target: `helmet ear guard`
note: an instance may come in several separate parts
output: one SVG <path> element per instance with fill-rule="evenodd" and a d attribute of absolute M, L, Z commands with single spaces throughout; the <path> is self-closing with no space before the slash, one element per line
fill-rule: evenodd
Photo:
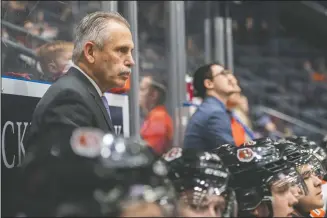
<path fill-rule="evenodd" d="M 233 189 L 229 188 L 226 190 L 226 194 L 225 198 L 226 202 L 227 202 L 226 207 L 222 215 L 222 217 L 237 217 L 238 213 L 238 205 L 236 197 L 236 195 Z"/>
<path fill-rule="evenodd" d="M 237 199 L 239 203 L 238 202 L 238 207 L 239 211 L 250 211 L 256 209 L 260 204 L 261 203 L 264 196 L 263 188 L 254 188 L 242 189 L 240 188 L 235 190 Z"/>

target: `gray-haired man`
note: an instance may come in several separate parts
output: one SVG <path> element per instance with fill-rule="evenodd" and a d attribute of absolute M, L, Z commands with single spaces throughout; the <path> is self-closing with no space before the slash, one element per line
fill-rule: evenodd
<path fill-rule="evenodd" d="M 68 70 L 67 74 L 55 82 L 47 91 L 38 104 L 34 112 L 31 127 L 25 144 L 27 147 L 32 146 L 38 149 L 44 148 L 48 146 L 67 146 L 61 149 L 68 147 L 72 131 L 78 127 L 93 127 L 98 128 L 106 132 L 114 132 L 109 109 L 103 93 L 109 89 L 117 87 L 123 87 L 131 72 L 131 69 L 134 64 L 132 53 L 134 46 L 129 24 L 121 15 L 115 12 L 95 12 L 84 17 L 77 26 L 72 60 L 74 65 Z"/>

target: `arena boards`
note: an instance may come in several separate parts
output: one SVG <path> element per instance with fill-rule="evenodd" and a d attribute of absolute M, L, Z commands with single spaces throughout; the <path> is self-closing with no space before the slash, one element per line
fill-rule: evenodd
<path fill-rule="evenodd" d="M 1 158 L 2 190 L 1 192 L 3 201 L 1 214 L 5 216 L 7 215 L 11 216 L 11 206 L 6 204 L 6 199 L 10 198 L 10 193 L 12 189 L 12 174 L 21 163 L 25 154 L 25 150 L 23 140 L 30 125 L 33 112 L 35 107 L 40 99 L 51 85 L 48 83 L 43 83 L 36 81 L 28 81 L 6 77 L 2 76 L 1 95 Z M 116 134 L 121 134 L 125 136 L 129 136 L 129 117 L 128 96 L 106 93 L 105 95 L 107 98 L 109 104 L 112 120 L 115 128 Z"/>
<path fill-rule="evenodd" d="M 13 166 L 21 163 L 21 159 L 25 151 L 22 143 L 26 130 L 30 124 L 33 111 L 37 103 L 47 90 L 51 84 L 37 82 L 33 82 L 9 78 L 2 77 L 2 85 L 1 108 L 2 106 L 1 117 L 1 143 L 2 163 L 8 168 L 12 168 Z M 115 128 L 116 134 L 121 134 L 125 136 L 129 136 L 129 127 L 128 96 L 124 95 L 119 95 L 108 93 L 105 94 L 109 103 L 113 123 Z M 11 146 L 15 147 L 14 152 L 9 153 L 8 147 Z"/>

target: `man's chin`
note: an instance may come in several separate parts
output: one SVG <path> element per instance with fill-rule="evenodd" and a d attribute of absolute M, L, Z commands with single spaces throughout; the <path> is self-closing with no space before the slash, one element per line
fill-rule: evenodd
<path fill-rule="evenodd" d="M 117 82 L 111 85 L 113 86 L 108 90 L 113 93 L 120 94 L 128 92 L 129 89 L 125 89 L 125 83 L 119 82 Z"/>
<path fill-rule="evenodd" d="M 225 93 L 227 94 L 225 95 L 230 96 L 234 94 L 237 94 L 238 92 L 238 94 L 242 92 L 238 91 L 230 91 Z"/>
<path fill-rule="evenodd" d="M 324 207 L 324 203 L 323 199 L 322 199 L 318 201 L 316 205 L 316 208 L 320 208 Z"/>
<path fill-rule="evenodd" d="M 126 83 L 126 80 L 121 80 L 117 81 L 114 88 L 124 88 Z"/>

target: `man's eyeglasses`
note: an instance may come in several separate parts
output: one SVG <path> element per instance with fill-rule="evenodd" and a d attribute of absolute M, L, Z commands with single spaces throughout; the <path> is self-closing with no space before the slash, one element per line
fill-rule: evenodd
<path fill-rule="evenodd" d="M 214 75 L 213 75 L 211 79 L 213 79 L 218 76 L 221 75 L 226 76 L 232 73 L 232 72 L 228 70 L 225 70 L 221 71 L 221 72 Z"/>

